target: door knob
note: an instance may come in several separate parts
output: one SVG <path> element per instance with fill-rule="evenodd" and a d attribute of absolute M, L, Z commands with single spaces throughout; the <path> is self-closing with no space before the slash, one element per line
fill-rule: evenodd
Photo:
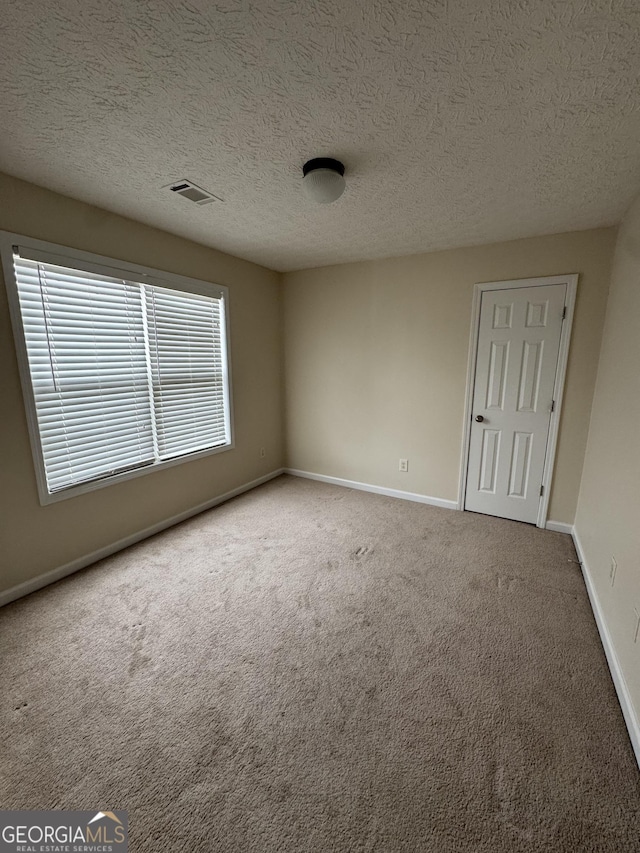
<path fill-rule="evenodd" d="M 475 421 L 479 423 L 481 423 L 484 421 L 484 417 L 482 415 L 478 415 L 475 417 Z"/>

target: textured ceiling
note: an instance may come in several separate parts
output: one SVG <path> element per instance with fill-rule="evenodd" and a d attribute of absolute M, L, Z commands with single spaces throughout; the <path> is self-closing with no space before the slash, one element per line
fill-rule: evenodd
<path fill-rule="evenodd" d="M 339 0 L 127 0 L 14 0 L 4 5 L 0 22 L 1 107 L 4 127 L 0 139 L 0 170 L 279 270 L 411 253 L 617 223 L 640 186 L 640 5 L 637 0 Z M 314 156 L 335 156 L 346 164 L 347 191 L 337 203 L 317 207 L 301 191 L 301 164 Z M 225 199 L 201 208 L 161 188 L 183 177 Z"/>

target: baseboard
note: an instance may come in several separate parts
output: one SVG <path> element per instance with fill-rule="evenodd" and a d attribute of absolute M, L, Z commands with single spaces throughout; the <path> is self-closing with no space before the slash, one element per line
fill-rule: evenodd
<path fill-rule="evenodd" d="M 364 483 L 314 473 L 295 469 L 285 468 L 284 473 L 291 475 L 349 488 L 406 500 L 449 509 L 457 509 L 457 501 L 443 499 Z"/>
<path fill-rule="evenodd" d="M 606 621 L 594 586 L 591 577 L 591 573 L 585 558 L 577 530 L 574 528 L 572 535 L 593 612 L 623 715 L 637 762 L 640 768 L 640 722 L 624 677 Z"/>
<path fill-rule="evenodd" d="M 53 583 L 100 560 L 200 513 L 216 506 L 256 487 L 284 473 L 284 469 L 278 469 L 197 506 L 169 518 L 66 564 L 22 583 L 0 593 L 0 607 Z"/>
<path fill-rule="evenodd" d="M 562 522 L 557 522 L 552 520 L 548 520 L 545 525 L 545 528 L 552 531 L 563 533 L 570 535 L 574 534 L 573 533 L 573 526 L 574 525 Z"/>

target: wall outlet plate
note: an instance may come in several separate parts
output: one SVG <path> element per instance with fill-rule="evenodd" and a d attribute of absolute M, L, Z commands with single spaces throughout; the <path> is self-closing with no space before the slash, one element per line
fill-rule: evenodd
<path fill-rule="evenodd" d="M 617 569 L 617 563 L 616 559 L 612 555 L 611 560 L 610 571 L 609 575 L 611 583 L 611 586 L 614 586 L 615 580 Z"/>
<path fill-rule="evenodd" d="M 408 460 L 406 459 L 400 459 L 399 462 L 399 471 L 402 472 L 408 472 Z"/>

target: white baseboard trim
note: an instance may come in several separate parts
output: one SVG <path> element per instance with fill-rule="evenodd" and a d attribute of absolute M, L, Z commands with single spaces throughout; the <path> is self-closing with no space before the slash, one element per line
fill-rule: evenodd
<path fill-rule="evenodd" d="M 231 499 L 260 485 L 284 473 L 284 469 L 280 468 L 197 506 L 169 518 L 66 564 L 6 590 L 0 592 L 0 607 L 53 583 L 100 560 L 181 522 Z"/>
<path fill-rule="evenodd" d="M 627 686 L 626 681 L 617 656 L 611 635 L 608 629 L 602 609 L 594 586 L 591 577 L 591 573 L 585 558 L 577 530 L 573 529 L 573 539 L 593 612 L 600 636 L 623 715 L 637 762 L 640 768 L 640 721 Z"/>
<path fill-rule="evenodd" d="M 571 535 L 573 534 L 573 526 L 574 525 L 562 522 L 557 522 L 552 520 L 548 520 L 545 525 L 545 528 L 552 531 L 563 533 Z"/>
<path fill-rule="evenodd" d="M 438 498 L 404 491 L 333 477 L 295 469 L 285 468 L 284 473 L 294 476 L 368 492 L 392 497 L 449 509 L 458 509 L 457 501 Z"/>

